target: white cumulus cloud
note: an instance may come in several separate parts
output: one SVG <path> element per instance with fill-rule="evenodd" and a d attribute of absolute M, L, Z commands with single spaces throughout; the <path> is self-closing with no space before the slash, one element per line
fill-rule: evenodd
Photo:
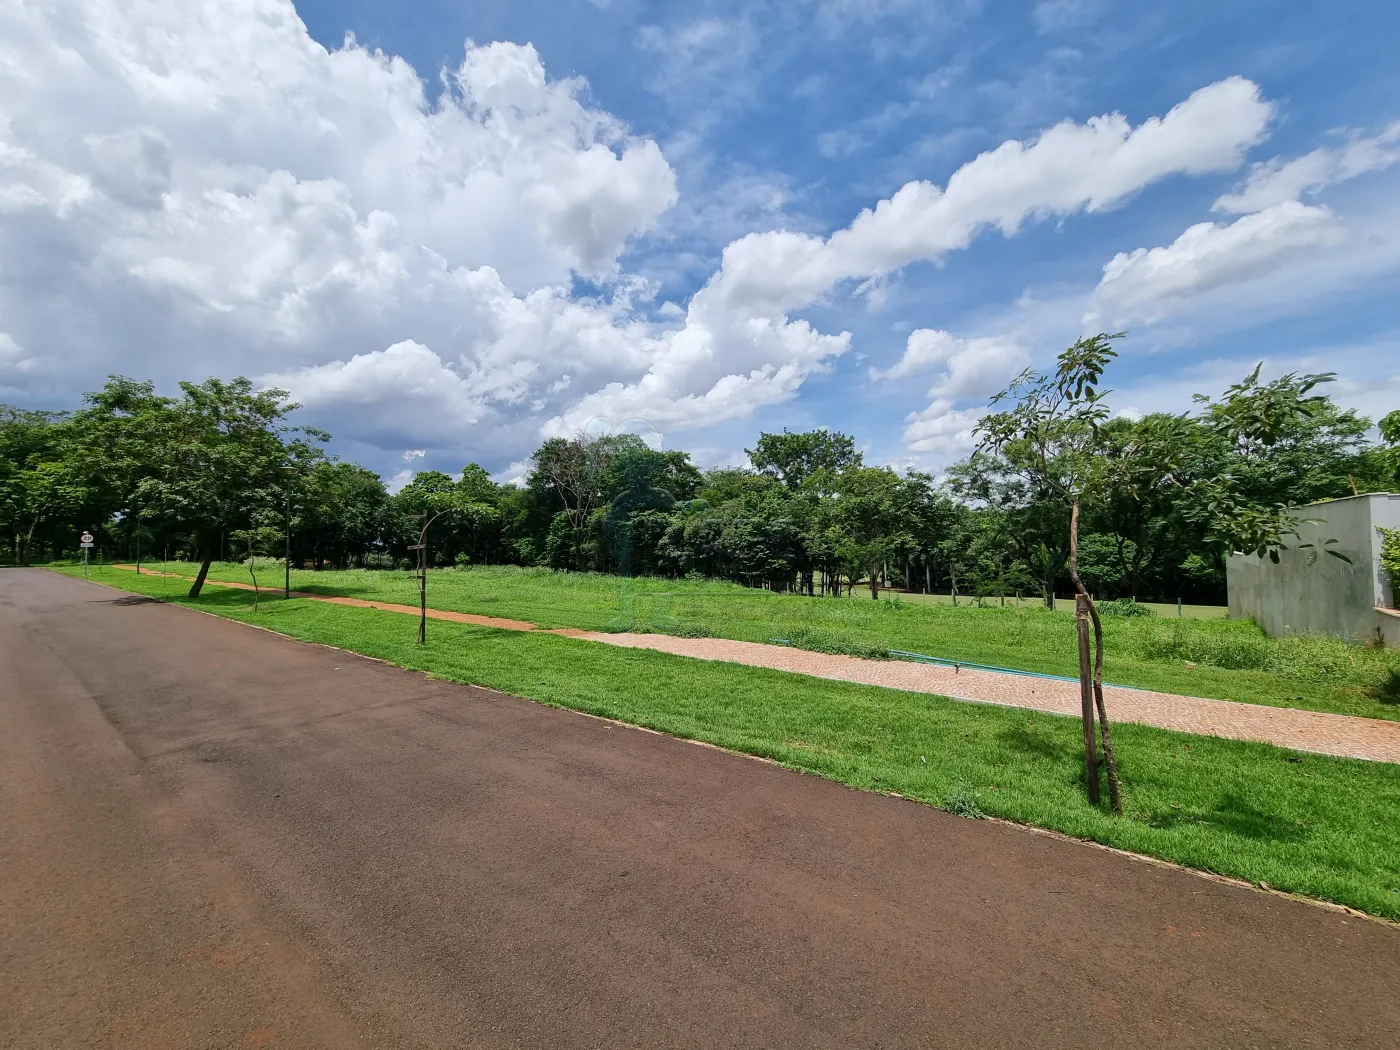
<path fill-rule="evenodd" d="M 298 402 L 313 410 L 329 405 L 353 414 L 360 437 L 388 447 L 422 434 L 434 438 L 439 447 L 449 445 L 482 418 L 485 406 L 468 381 L 444 363 L 431 349 L 412 341 L 402 341 L 386 349 L 292 371 L 262 377 L 266 385 L 287 389 Z M 411 450 L 402 456 L 406 462 L 425 456 L 425 450 Z"/>
<path fill-rule="evenodd" d="M 407 62 L 354 44 L 328 51 L 311 40 L 288 0 L 199 0 L 173 5 L 50 0 L 0 9 L 0 263 L 14 279 L 0 283 L 0 311 L 16 340 L 89 386 L 108 370 L 172 379 L 241 372 L 288 382 L 337 432 L 368 440 L 386 428 L 347 408 L 361 404 L 353 379 L 401 366 L 411 344 L 435 359 L 428 371 L 452 396 L 436 403 L 457 413 L 455 428 L 425 416 L 421 432 L 455 433 L 555 382 L 563 370 L 594 386 L 643 367 L 630 302 L 646 289 L 619 271 L 618 256 L 676 200 L 675 177 L 655 142 L 633 136 L 619 121 L 584 104 L 577 80 L 549 80 L 533 47 L 511 44 L 467 45 L 459 66 L 444 72 L 441 98 L 429 101 L 423 81 Z M 573 299 L 567 289 L 576 273 L 613 288 L 607 301 Z M 50 385 L 29 384 L 30 397 L 73 396 Z M 0 381 L 20 386 L 14 367 L 0 361 Z"/>
<path fill-rule="evenodd" d="M 569 433 L 596 417 L 641 413 L 661 427 L 690 427 L 748 414 L 761 405 L 792 397 L 806 376 L 823 369 L 850 346 L 849 334 L 827 335 L 790 316 L 851 279 L 870 286 L 912 262 L 938 258 L 967 246 L 980 231 L 995 228 L 1010 237 L 1027 221 L 1113 207 L 1151 182 L 1172 175 L 1236 169 L 1246 150 L 1265 135 L 1273 111 L 1252 82 L 1234 77 L 1201 89 L 1160 118 L 1150 118 L 1135 128 L 1117 114 L 1055 125 L 1031 142 L 1009 141 L 961 166 L 943 188 L 926 181 L 911 182 L 828 238 L 785 230 L 750 234 L 731 242 L 723 251 L 721 267 L 692 299 L 683 327 L 652 343 L 652 363 L 640 380 L 609 384 L 546 423 L 547 433 Z"/>
<path fill-rule="evenodd" d="M 934 398 L 957 398 L 988 395 L 1003 387 L 1028 362 L 1028 356 L 1019 338 L 1012 336 L 961 338 L 943 330 L 919 329 L 909 334 L 902 357 L 888 369 L 870 369 L 870 377 L 877 381 L 899 380 L 930 372 L 941 367 L 943 372 L 929 393 Z"/>
<path fill-rule="evenodd" d="M 1243 184 L 1233 192 L 1221 196 L 1213 205 L 1214 210 L 1237 213 L 1258 212 L 1280 203 L 1300 200 L 1303 195 L 1358 176 L 1382 170 L 1400 161 L 1400 121 L 1396 121 L 1375 136 L 1353 138 L 1341 146 L 1321 148 L 1287 162 L 1277 158 L 1253 166 Z"/>
<path fill-rule="evenodd" d="M 720 267 L 685 304 L 652 311 L 653 285 L 625 271 L 626 253 L 677 200 L 676 176 L 657 144 L 587 103 L 582 81 L 550 78 L 530 45 L 469 42 L 435 98 L 409 63 L 354 42 L 329 51 L 311 39 L 290 0 L 193 0 L 166 4 L 95 0 L 34 0 L 0 7 L 0 314 L 8 340 L 0 351 L 0 385 L 34 401 L 67 401 L 111 370 L 172 383 L 175 379 L 242 373 L 290 388 L 314 420 L 348 440 L 381 448 L 388 463 L 405 447 L 468 457 L 518 459 L 538 437 L 606 420 L 643 419 L 662 430 L 705 427 L 790 398 L 851 346 L 850 334 L 821 332 L 799 313 L 851 281 L 871 291 L 899 268 L 961 249 L 986 230 L 1012 236 L 1026 223 L 1115 207 L 1148 184 L 1173 175 L 1234 170 L 1266 132 L 1274 111 L 1252 82 L 1234 77 L 1202 88 L 1166 113 L 1133 126 L 1119 113 L 1059 124 L 1026 141 L 1010 141 L 965 163 L 943 186 L 912 181 L 828 237 L 787 231 L 743 235 L 724 248 Z M 947 397 L 979 388 L 981 361 L 951 353 L 941 360 Z M 575 292 L 575 277 L 589 278 L 594 295 Z"/>
<path fill-rule="evenodd" d="M 949 399 L 936 399 L 925 409 L 910 415 L 903 436 L 903 443 L 910 451 L 921 455 L 927 463 L 940 467 L 950 463 L 970 452 L 976 444 L 974 429 L 978 421 L 985 413 L 985 409 L 978 407 L 957 409 Z"/>
<path fill-rule="evenodd" d="M 1311 250 L 1337 245 L 1347 237 L 1344 223 L 1325 207 L 1285 201 L 1227 224 L 1204 222 L 1190 227 L 1169 245 L 1118 254 L 1106 264 L 1086 321 L 1114 326 L 1135 322 L 1154 323 L 1202 293 L 1264 276 L 1276 270 L 1286 259 Z"/>
<path fill-rule="evenodd" d="M 869 369 L 874 381 L 904 380 L 934 372 L 939 372 L 927 395 L 932 399 L 926 408 L 908 415 L 902 437 L 903 445 L 937 469 L 970 450 L 974 443 L 973 428 L 985 410 L 981 407 L 957 408 L 955 402 L 972 397 L 984 399 L 1007 385 L 1030 360 L 1019 334 L 963 338 L 942 330 L 920 329 L 909 334 L 905 350 L 898 361 L 888 369 Z"/>
<path fill-rule="evenodd" d="M 1258 293 L 1266 277 L 1276 283 L 1279 297 L 1296 295 L 1299 268 L 1330 269 L 1339 274 L 1364 270 L 1370 257 L 1380 255 L 1371 265 L 1387 266 L 1386 251 L 1373 246 L 1353 260 L 1340 259 L 1334 249 L 1352 242 L 1346 222 L 1324 205 L 1304 203 L 1302 198 L 1335 184 L 1384 169 L 1400 161 L 1400 121 L 1373 136 L 1352 138 L 1340 146 L 1324 147 L 1288 161 L 1276 158 L 1254 165 L 1238 188 L 1216 199 L 1211 209 L 1242 216 L 1227 223 L 1202 222 L 1187 228 L 1172 244 L 1118 253 L 1107 263 L 1084 318 L 1086 325 L 1150 324 L 1220 297 L 1231 287 L 1247 285 Z M 1389 242 L 1393 237 L 1384 220 L 1371 233 L 1371 241 Z M 1329 283 L 1324 275 L 1314 273 L 1313 287 Z"/>

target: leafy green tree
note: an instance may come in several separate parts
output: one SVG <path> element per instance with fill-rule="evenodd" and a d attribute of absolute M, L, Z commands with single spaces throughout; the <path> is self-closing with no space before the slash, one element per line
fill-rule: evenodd
<path fill-rule="evenodd" d="M 600 532 L 608 503 L 627 486 L 610 468 L 614 457 L 623 451 L 645 449 L 647 444 L 637 435 L 624 433 L 597 437 L 580 435 L 571 439 L 555 438 L 546 441 L 536 452 L 525 482 L 535 492 L 537 506 L 549 516 L 548 536 L 544 542 L 546 562 L 556 568 L 597 569 L 603 548 Z M 658 453 L 665 466 L 658 483 L 679 498 L 688 498 L 699 478 L 684 453 Z"/>
<path fill-rule="evenodd" d="M 321 450 L 309 442 L 325 440 L 324 433 L 287 426 L 282 420 L 297 407 L 282 389 L 254 391 L 251 381 L 241 377 L 228 382 L 211 378 L 199 384 L 181 383 L 182 397 L 146 411 L 132 422 L 139 476 L 133 500 L 148 515 L 170 522 L 191 533 L 200 567 L 189 596 L 198 597 L 225 530 L 244 529 L 261 517 L 273 515 L 285 491 L 284 469 L 318 459 Z"/>
<path fill-rule="evenodd" d="M 1102 477 L 1094 503 L 1087 508 L 1087 524 L 1096 537 L 1091 557 L 1094 589 L 1099 593 L 1114 592 L 1136 597 L 1144 592 L 1145 580 L 1159 575 L 1163 564 L 1175 554 L 1180 561 L 1182 540 L 1199 545 L 1201 529 L 1192 523 L 1188 500 L 1171 472 L 1162 468 L 1179 461 L 1181 451 L 1201 442 L 1201 428 L 1197 422 L 1184 416 L 1153 414 L 1138 420 L 1119 418 L 1107 421 L 1100 431 L 1100 466 Z"/>
<path fill-rule="evenodd" d="M 1298 375 L 1292 372 L 1266 384 L 1260 381 L 1261 363 L 1249 376 L 1227 389 L 1219 400 L 1196 394 L 1204 440 L 1173 450 L 1173 472 L 1191 476 L 1192 499 L 1207 523 L 1206 539 L 1222 549 L 1278 558 L 1278 553 L 1296 539 L 1305 514 L 1289 510 L 1318 500 L 1348 495 L 1360 489 L 1355 476 L 1368 466 L 1364 442 L 1370 423 L 1353 412 L 1340 410 L 1328 397 L 1313 391 L 1335 379 L 1332 373 Z"/>
<path fill-rule="evenodd" d="M 1400 409 L 1389 413 L 1379 421 L 1378 428 L 1384 445 L 1378 450 L 1378 456 L 1381 466 L 1379 473 L 1383 481 L 1383 486 L 1393 491 L 1400 490 Z"/>
<path fill-rule="evenodd" d="M 671 515 L 666 531 L 658 542 L 658 554 L 662 563 L 679 575 L 697 574 L 712 577 L 733 577 L 725 545 L 725 517 L 708 499 L 701 497 L 679 505 Z"/>
<path fill-rule="evenodd" d="M 363 557 L 374 543 L 382 539 L 389 524 L 390 501 L 380 476 L 356 464 L 326 459 L 313 462 L 293 483 L 293 528 L 296 557 L 309 559 L 318 570 L 327 560 L 333 565 L 348 566 L 355 557 Z M 263 517 L 276 516 L 269 507 Z M 275 527 L 272 521 L 266 521 L 266 527 Z"/>
<path fill-rule="evenodd" d="M 852 437 L 841 432 L 820 429 L 796 434 L 785 430 L 780 434 L 762 432 L 754 448 L 746 450 L 754 469 L 775 478 L 794 491 L 802 487 L 803 483 L 817 471 L 827 471 L 837 474 L 862 466 L 862 460 Z"/>
<path fill-rule="evenodd" d="M 457 550 L 451 536 L 457 523 L 457 512 L 461 504 L 456 481 L 447 473 L 436 470 L 421 471 L 395 495 L 393 502 L 395 518 L 395 552 L 398 557 L 408 556 L 409 546 L 418 542 L 424 522 L 437 519 L 429 538 L 429 565 L 452 561 Z"/>
<path fill-rule="evenodd" d="M 1245 551 L 1274 558 L 1297 538 L 1303 514 L 1288 509 L 1291 501 L 1335 491 L 1361 453 L 1366 423 L 1313 391 L 1332 376 L 1290 374 L 1270 383 L 1259 383 L 1259 368 L 1216 401 L 1200 396 L 1200 418 L 1158 417 L 1131 429 L 1110 425 L 1105 393 L 1097 389 L 1106 365 L 1117 356 L 1106 333 L 1080 340 L 1059 356 L 1053 376 L 1027 371 L 993 400 L 993 406 L 1008 405 L 978 422 L 984 443 L 1035 489 L 1056 493 L 1070 508 L 1068 573 L 1078 596 L 1080 616 L 1092 621 L 1095 648 L 1091 674 L 1081 648 L 1081 674 L 1097 712 L 1113 810 L 1121 813 L 1120 789 L 1102 691 L 1103 635 L 1098 611 L 1080 575 L 1080 525 L 1084 504 L 1138 503 L 1131 511 L 1149 521 L 1155 509 L 1179 499 L 1189 504 L 1208 540 L 1226 551 Z M 1091 710 L 1085 705 L 1086 772 L 1092 799 L 1097 797 L 1097 767 Z M 1111 561 L 1106 552 L 1117 546 L 1120 564 L 1136 565 L 1136 539 L 1121 525 L 1116 542 L 1108 540 L 1099 564 Z"/>
<path fill-rule="evenodd" d="M 751 584 L 766 582 L 774 590 L 786 590 L 793 579 L 803 552 L 801 529 L 792 512 L 792 500 L 780 489 L 771 489 L 759 494 L 752 494 L 743 500 L 730 506 L 725 528 L 724 544 L 736 576 Z"/>
<path fill-rule="evenodd" d="M 175 402 L 156 394 L 153 383 L 112 375 L 100 390 L 83 395 L 83 405 L 71 418 L 66 455 L 73 469 L 80 473 L 90 494 L 90 512 L 95 519 L 112 519 L 129 543 L 138 538 L 169 540 L 171 532 L 180 528 L 180 522 L 157 522 L 148 508 L 141 506 L 137 498 L 138 485 L 152 470 L 148 440 L 167 418 Z"/>
<path fill-rule="evenodd" d="M 992 406 L 1008 406 L 983 417 L 976 426 L 985 447 L 1004 459 L 1010 470 L 1020 475 L 1032 489 L 1052 493 L 1070 507 L 1068 573 L 1079 600 L 1077 604 L 1081 635 L 1081 681 L 1093 704 L 1086 702 L 1083 714 L 1086 755 L 1086 777 L 1090 798 L 1097 803 L 1099 792 L 1097 747 L 1094 740 L 1094 714 L 1096 710 L 1113 812 L 1121 814 L 1121 791 L 1102 688 L 1103 638 L 1101 619 L 1079 572 L 1079 527 L 1083 504 L 1104 484 L 1102 464 L 1102 430 L 1109 415 L 1104 392 L 1097 390 L 1106 365 L 1117 355 L 1110 342 L 1118 336 L 1102 333 L 1076 342 L 1059 356 L 1054 375 L 1025 370 L 1010 386 L 993 397 Z M 1086 613 L 1094 632 L 1094 659 L 1091 673 L 1083 644 Z"/>
<path fill-rule="evenodd" d="M 670 463 L 665 453 L 644 446 L 624 449 L 613 456 L 608 469 L 621 489 L 611 500 L 603 522 L 603 532 L 609 548 L 615 570 L 625 576 L 634 575 L 639 569 L 644 572 L 657 564 L 657 543 L 665 535 L 669 513 L 676 503 L 675 496 L 660 484 L 670 475 Z M 639 515 L 643 516 L 641 528 L 633 528 Z"/>
<path fill-rule="evenodd" d="M 862 570 L 867 571 L 871 598 L 878 600 L 880 571 L 885 560 L 900 553 L 899 541 L 906 523 L 906 490 L 898 474 L 885 467 L 857 467 L 842 472 L 836 506 L 836 525 L 844 538 L 840 549 L 851 573 Z"/>
<path fill-rule="evenodd" d="M 64 425 L 61 418 L 52 413 L 30 412 L 0 405 L 0 512 L 13 539 L 13 554 L 16 565 L 28 565 L 36 528 L 68 522 L 72 515 L 90 496 L 81 474 L 74 469 L 64 447 Z"/>
<path fill-rule="evenodd" d="M 986 534 L 974 524 L 987 515 L 998 518 L 1001 526 L 993 533 L 1007 544 L 1012 561 L 1022 566 L 1021 572 L 1038 585 L 1046 608 L 1053 609 L 1057 583 L 1065 576 L 1068 557 L 1068 510 L 1063 500 L 1053 491 L 1034 486 L 1003 457 L 978 448 L 969 458 L 949 470 L 949 487 L 963 502 L 980 508 L 964 527 L 965 537 L 960 553 L 964 555 L 975 537 L 980 537 L 980 547 L 986 549 Z M 974 567 L 966 556 L 960 558 L 963 577 Z M 957 575 L 945 550 L 950 579 Z"/>

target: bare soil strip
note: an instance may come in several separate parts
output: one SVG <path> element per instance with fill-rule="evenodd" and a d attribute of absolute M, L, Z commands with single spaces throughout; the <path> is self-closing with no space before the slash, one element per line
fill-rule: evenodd
<path fill-rule="evenodd" d="M 1069 716 L 1079 715 L 1078 683 L 980 670 L 817 653 L 789 647 L 713 638 L 693 639 L 654 634 L 612 633 L 562 629 L 552 632 L 566 637 L 623 647 L 648 649 L 694 658 L 767 668 L 801 674 Z M 1268 743 L 1295 750 L 1381 762 L 1400 763 L 1400 722 L 1216 700 L 1111 686 L 1104 687 L 1113 719 L 1195 734 Z M 519 631 L 537 630 L 534 623 L 428 608 L 428 618 Z M 345 605 L 420 615 L 418 607 L 296 591 L 294 596 Z M 252 590 L 252 585 L 209 581 L 206 585 Z"/>

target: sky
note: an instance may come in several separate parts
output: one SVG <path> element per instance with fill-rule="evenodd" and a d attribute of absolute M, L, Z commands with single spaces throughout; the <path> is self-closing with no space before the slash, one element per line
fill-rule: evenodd
<path fill-rule="evenodd" d="M 913 0 L 646 3 L 641 0 L 183 0 L 18 0 L 0 9 L 0 402 L 66 409 L 112 372 L 154 381 L 163 393 L 212 374 L 286 388 L 303 407 L 295 418 L 333 432 L 332 449 L 400 485 L 416 470 L 479 462 L 501 480 L 517 479 L 544 438 L 634 430 L 707 466 L 740 464 L 760 431 L 825 427 L 853 433 L 869 461 L 937 472 L 969 452 L 989 396 L 1086 333 L 1126 331 L 1107 380 L 1117 412 L 1188 411 L 1193 393 L 1216 394 L 1254 368 L 1337 372 L 1332 395 L 1373 418 L 1400 406 L 1400 8 L 1378 3 Z"/>

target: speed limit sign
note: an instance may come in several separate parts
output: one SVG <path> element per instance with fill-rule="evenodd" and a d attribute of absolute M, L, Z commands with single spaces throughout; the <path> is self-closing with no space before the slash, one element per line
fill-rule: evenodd
<path fill-rule="evenodd" d="M 94 538 L 90 532 L 84 531 L 80 537 L 80 543 L 83 548 L 90 548 L 93 546 Z"/>

